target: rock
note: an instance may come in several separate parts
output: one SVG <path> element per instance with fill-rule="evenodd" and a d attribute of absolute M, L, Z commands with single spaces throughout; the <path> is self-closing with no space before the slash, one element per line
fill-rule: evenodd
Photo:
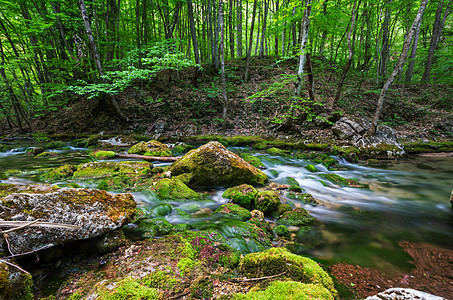
<path fill-rule="evenodd" d="M 130 137 L 126 136 L 117 136 L 107 139 L 99 140 L 99 144 L 104 147 L 124 147 L 131 146 L 137 143 L 138 142 L 134 139 Z"/>
<path fill-rule="evenodd" d="M 295 208 L 294 210 L 290 211 L 284 212 L 279 219 L 278 218 L 279 223 L 289 226 L 302 226 L 310 224 L 314 222 L 314 218 L 308 214 L 308 212 L 303 208 Z"/>
<path fill-rule="evenodd" d="M 251 218 L 254 218 L 260 221 L 263 221 L 264 219 L 264 213 L 262 211 L 258 210 L 253 210 L 249 213 L 251 213 Z"/>
<path fill-rule="evenodd" d="M 269 216 L 273 214 L 277 209 L 280 204 L 280 198 L 278 192 L 272 191 L 260 191 L 262 192 L 258 192 L 255 198 L 255 205 L 256 209 L 261 211 L 263 212 L 265 216 Z"/>
<path fill-rule="evenodd" d="M 34 147 L 27 149 L 26 153 L 29 155 L 34 156 L 36 156 L 41 153 L 44 152 L 44 148 L 40 147 Z"/>
<path fill-rule="evenodd" d="M 236 205 L 232 203 L 226 203 L 228 204 L 221 205 L 218 209 L 213 212 L 216 213 L 220 213 L 232 215 L 239 217 L 242 221 L 246 221 L 252 218 L 252 216 L 250 212 L 246 209 L 238 205 Z"/>
<path fill-rule="evenodd" d="M 155 182 L 151 188 L 151 191 L 155 192 L 157 196 L 160 200 L 168 200 L 179 201 L 195 200 L 201 198 L 198 194 L 187 186 L 184 182 L 178 179 L 174 178 L 170 179 L 169 178 L 165 178 Z"/>
<path fill-rule="evenodd" d="M 133 146 L 128 150 L 128 154 L 136 154 L 150 156 L 172 156 L 170 149 L 167 145 L 161 143 L 155 140 L 150 140 L 152 141 L 145 142 L 143 141 Z"/>
<path fill-rule="evenodd" d="M 242 158 L 225 148 L 221 143 L 213 141 L 196 149 L 190 151 L 180 159 L 171 165 L 169 169 L 173 175 L 178 175 L 191 172 L 193 176 L 189 182 L 189 186 L 204 187 L 209 187 L 224 186 L 228 187 L 243 184 L 258 185 L 262 185 L 266 183 L 268 179 L 264 173 L 246 162 Z"/>
<path fill-rule="evenodd" d="M 329 276 L 316 262 L 308 258 L 294 254 L 283 248 L 272 248 L 259 253 L 251 253 L 242 258 L 241 258 L 238 269 L 244 275 L 252 277 L 258 277 L 271 276 L 287 272 L 284 276 L 292 280 L 321 285 L 328 290 L 333 298 L 337 298 L 337 292 L 334 286 L 333 280 Z"/>
<path fill-rule="evenodd" d="M 414 299 L 427 300 L 446 300 L 445 298 L 408 288 L 391 288 L 379 293 L 378 295 L 368 297 L 364 300 L 410 300 Z"/>
<path fill-rule="evenodd" d="M 22 299 L 33 300 L 33 285 L 32 276 L 19 270 L 4 263 L 0 263 L 0 299 Z"/>
<path fill-rule="evenodd" d="M 378 126 L 374 135 L 370 137 L 364 136 L 371 126 L 371 122 L 363 118 L 343 117 L 332 127 L 332 132 L 338 139 L 351 142 L 355 147 L 359 148 L 361 156 L 367 157 L 390 158 L 404 155 L 404 149 L 401 143 L 397 139 L 393 129 L 387 126 L 383 125 Z"/>
<path fill-rule="evenodd" d="M 224 198 L 231 199 L 233 203 L 237 204 L 245 208 L 249 209 L 253 209 L 255 205 L 255 197 L 258 192 L 257 191 L 254 187 L 247 184 L 243 184 L 241 185 L 229 188 L 222 195 Z"/>
<path fill-rule="evenodd" d="M 0 211 L 0 218 L 4 220 L 25 221 L 32 221 L 38 219 L 51 223 L 60 223 L 80 226 L 82 229 L 74 230 L 59 228 L 29 227 L 9 233 L 11 248 L 13 253 L 22 253 L 36 249 L 49 244 L 58 245 L 71 241 L 96 237 L 118 228 L 130 221 L 135 213 L 135 202 L 131 194 L 119 194 L 113 195 L 104 191 L 96 190 L 63 188 L 52 192 L 34 193 L 14 193 L 0 198 L 0 204 L 11 209 Z"/>
<path fill-rule="evenodd" d="M 52 181 L 50 182 L 56 181 L 67 178 L 72 177 L 74 173 L 77 169 L 75 166 L 71 165 L 64 165 L 45 173 L 41 176 L 41 179 L 43 179 L 47 181 Z"/>

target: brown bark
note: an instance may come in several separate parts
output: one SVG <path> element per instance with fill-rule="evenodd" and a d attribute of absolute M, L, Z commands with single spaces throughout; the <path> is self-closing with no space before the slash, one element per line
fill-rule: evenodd
<path fill-rule="evenodd" d="M 248 81 L 249 70 L 250 64 L 250 58 L 252 49 L 253 33 L 255 21 L 256 11 L 257 5 L 257 1 L 259 0 L 254 0 L 253 10 L 252 15 L 252 20 L 250 32 L 249 45 L 247 51 L 246 66 L 245 70 L 244 81 Z"/>

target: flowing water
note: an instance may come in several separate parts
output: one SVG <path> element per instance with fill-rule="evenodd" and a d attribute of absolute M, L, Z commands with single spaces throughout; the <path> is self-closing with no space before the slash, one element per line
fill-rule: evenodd
<path fill-rule="evenodd" d="M 329 171 L 322 164 L 316 165 L 318 172 L 312 173 L 303 167 L 311 162 L 301 159 L 291 159 L 259 153 L 252 153 L 261 158 L 266 168 L 265 172 L 272 181 L 284 184 L 287 177 L 293 177 L 299 182 L 300 186 L 323 204 L 317 206 L 290 200 L 297 206 L 302 206 L 319 221 L 315 231 L 296 234 L 296 244 L 288 245 L 291 251 L 312 256 L 330 263 L 339 261 L 383 270 L 406 271 L 411 269 L 410 258 L 398 244 L 403 241 L 429 243 L 446 248 L 453 248 L 453 214 L 450 208 L 449 198 L 453 185 L 453 157 L 438 158 L 412 157 L 406 160 L 390 161 L 377 168 L 349 163 L 336 157 L 341 167 L 339 171 Z M 84 149 L 69 148 L 60 152 L 55 158 L 44 158 L 36 159 L 26 155 L 24 148 L 0 153 L 0 173 L 10 169 L 18 169 L 28 171 L 27 175 L 13 176 L 1 181 L 5 183 L 27 184 L 39 182 L 39 177 L 32 171 L 40 168 L 55 167 L 66 163 L 77 164 L 91 160 Z M 244 251 L 257 251 L 256 247 L 234 236 L 230 231 L 229 220 L 220 215 L 182 220 L 174 210 L 164 217 L 171 223 L 190 222 L 194 227 L 216 229 L 229 238 L 231 243 Z M 213 210 L 228 201 L 222 197 L 223 189 L 211 191 L 206 200 L 200 202 L 168 203 L 173 206 L 190 212 L 208 208 Z M 342 187 L 329 183 L 323 185 L 320 181 L 320 174 L 332 172 L 346 178 L 352 178 L 369 185 L 369 189 Z M 153 214 L 159 215 L 158 207 L 162 205 L 153 193 L 139 192 L 133 194 L 139 206 Z M 97 186 L 92 182 L 76 182 L 85 187 Z M 56 183 L 61 186 L 66 183 Z"/>

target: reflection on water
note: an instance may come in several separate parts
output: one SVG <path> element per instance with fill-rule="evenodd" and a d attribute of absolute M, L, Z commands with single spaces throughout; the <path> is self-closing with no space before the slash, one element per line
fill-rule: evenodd
<path fill-rule="evenodd" d="M 310 235 L 310 242 L 307 234 L 297 234 L 296 244 L 290 246 L 292 251 L 312 255 L 331 262 L 343 261 L 354 264 L 383 269 L 410 269 L 409 255 L 397 244 L 402 241 L 435 244 L 445 248 L 453 248 L 453 217 L 448 200 L 452 189 L 453 157 L 439 158 L 412 158 L 406 161 L 389 161 L 380 168 L 373 168 L 347 162 L 336 157 L 342 170 L 330 171 L 321 164 L 315 165 L 317 172 L 309 172 L 304 167 L 311 162 L 301 159 L 292 159 L 256 153 L 262 160 L 266 168 L 265 173 L 277 183 L 286 183 L 286 177 L 292 177 L 309 193 L 322 203 L 322 205 L 305 204 L 296 200 L 288 200 L 307 209 L 318 221 L 316 234 Z M 255 251 L 254 245 L 248 244 L 234 236 L 230 220 L 220 215 L 207 216 L 227 200 L 222 197 L 223 190 L 219 189 L 207 194 L 206 200 L 180 203 L 176 202 L 168 202 L 169 206 L 163 206 L 154 194 L 149 192 L 132 193 L 139 206 L 143 208 L 151 215 L 159 216 L 161 214 L 171 223 L 187 223 L 199 228 L 215 229 L 227 236 L 231 243 L 247 251 Z M 84 149 L 74 148 L 59 152 L 56 157 L 35 159 L 25 154 L 26 148 L 0 153 L 0 173 L 10 169 L 17 169 L 29 171 L 28 175 L 20 177 L 11 177 L 3 182 L 18 184 L 25 184 L 38 181 L 38 177 L 33 175 L 33 170 L 57 166 L 68 163 L 77 164 L 91 161 Z M 346 178 L 353 178 L 364 184 L 368 184 L 370 189 L 340 187 L 324 180 L 318 175 L 332 172 Z M 180 210 L 187 213 L 206 212 L 200 218 L 188 217 L 181 214 Z M 77 182 L 82 186 L 91 187 L 90 183 Z M 155 166 L 164 166 L 170 163 L 156 163 Z"/>

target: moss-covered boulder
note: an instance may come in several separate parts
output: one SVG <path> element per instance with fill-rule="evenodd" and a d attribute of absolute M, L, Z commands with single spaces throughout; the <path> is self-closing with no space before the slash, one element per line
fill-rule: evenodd
<path fill-rule="evenodd" d="M 65 147 L 66 147 L 67 144 L 65 142 L 59 141 L 52 141 L 48 143 L 45 146 L 46 149 L 59 149 Z"/>
<path fill-rule="evenodd" d="M 278 236 L 282 237 L 286 237 L 289 236 L 289 231 L 287 227 L 283 225 L 279 225 L 274 228 L 274 233 Z"/>
<path fill-rule="evenodd" d="M 34 299 L 33 294 L 33 284 L 32 277 L 29 273 L 25 273 L 19 270 L 4 263 L 0 262 L 0 299 L 17 299 L 30 300 Z"/>
<path fill-rule="evenodd" d="M 261 251 L 272 247 L 271 242 L 274 238 L 272 230 L 268 231 L 266 228 L 266 224 L 260 224 L 260 222 L 256 220 L 247 222 L 243 222 L 239 220 L 230 219 L 222 222 L 221 226 L 216 229 L 226 240 L 226 243 L 233 248 L 245 253 Z"/>
<path fill-rule="evenodd" d="M 74 172 L 73 177 L 82 179 L 102 177 L 123 174 L 139 175 L 142 176 L 150 173 L 150 171 L 152 168 L 152 164 L 147 162 L 133 161 L 124 161 L 120 162 L 92 162 L 80 165 L 77 166 L 77 171 Z"/>
<path fill-rule="evenodd" d="M 180 159 L 171 165 L 169 169 L 173 175 L 178 175 L 186 173 L 192 173 L 193 175 L 189 185 L 198 187 L 233 186 L 246 183 L 252 185 L 262 185 L 267 182 L 268 178 L 265 174 L 245 161 L 241 157 L 226 149 L 223 145 L 218 142 L 211 142 L 196 149 L 190 151 Z"/>
<path fill-rule="evenodd" d="M 267 151 L 266 152 L 271 155 L 282 156 L 287 156 L 287 152 L 288 151 L 284 150 L 274 147 L 267 149 Z"/>
<path fill-rule="evenodd" d="M 161 200 L 183 201 L 190 200 L 195 200 L 200 198 L 199 194 L 194 191 L 187 186 L 184 182 L 178 179 L 174 178 L 166 178 L 155 181 L 150 190 L 156 193 L 157 197 Z"/>
<path fill-rule="evenodd" d="M 236 204 L 248 209 L 253 209 L 255 206 L 255 197 L 258 192 L 254 187 L 247 184 L 243 184 L 241 185 L 229 188 L 224 192 L 222 196 L 225 198 L 230 199 Z"/>
<path fill-rule="evenodd" d="M 316 205 L 320 203 L 310 194 L 308 193 L 299 193 L 290 191 L 285 195 L 290 199 L 292 199 L 300 201 L 307 204 L 311 204 Z"/>
<path fill-rule="evenodd" d="M 45 173 L 41 175 L 41 178 L 47 181 L 51 181 L 51 182 L 69 178 L 72 177 L 77 168 L 75 166 L 71 165 L 64 165 Z"/>
<path fill-rule="evenodd" d="M 35 156 L 43 152 L 44 152 L 44 148 L 40 147 L 31 147 L 33 148 L 28 148 L 26 151 L 27 154 L 33 156 Z"/>
<path fill-rule="evenodd" d="M 44 151 L 46 152 L 43 152 L 35 156 L 35 158 L 55 157 L 59 154 L 56 152 L 50 152 Z"/>
<path fill-rule="evenodd" d="M 314 261 L 308 258 L 293 254 L 283 248 L 271 248 L 267 250 L 259 253 L 252 253 L 248 254 L 240 260 L 238 270 L 245 275 L 251 277 L 260 277 L 277 275 L 286 272 L 283 276 L 287 277 L 295 281 L 299 281 L 305 283 L 320 285 L 327 289 L 334 298 L 336 298 L 337 294 L 333 281 L 325 271 Z"/>
<path fill-rule="evenodd" d="M 243 221 L 245 221 L 251 219 L 251 215 L 250 211 L 238 205 L 236 205 L 232 203 L 228 203 L 223 205 L 222 205 L 217 209 L 213 212 L 218 213 L 219 213 L 231 215 L 236 216 L 242 220 Z"/>
<path fill-rule="evenodd" d="M 254 156 L 248 153 L 241 153 L 240 156 L 242 158 L 247 162 L 253 166 L 257 168 L 264 168 L 264 164 L 262 162 L 259 157 Z"/>
<path fill-rule="evenodd" d="M 11 250 L 15 253 L 24 253 L 49 244 L 58 245 L 71 241 L 96 237 L 120 227 L 126 223 L 131 221 L 135 213 L 135 202 L 131 194 L 119 194 L 113 195 L 104 191 L 84 189 L 72 189 L 65 188 L 47 192 L 43 189 L 34 193 L 13 193 L 0 198 L 0 205 L 10 209 L 0 211 L 0 218 L 7 221 L 11 220 L 28 222 L 38 219 L 44 220 L 49 223 L 59 223 L 79 226 L 80 229 L 69 228 L 67 229 L 48 227 L 41 228 L 29 227 L 19 231 L 9 233 Z"/>
<path fill-rule="evenodd" d="M 305 166 L 305 170 L 306 169 L 311 172 L 316 172 L 318 171 L 314 165 L 313 164 L 309 164 Z"/>
<path fill-rule="evenodd" d="M 301 226 L 308 225 L 314 222 L 315 219 L 311 216 L 308 213 L 304 208 L 295 208 L 294 210 L 290 211 L 284 212 L 279 219 L 278 218 L 279 223 L 290 226 Z"/>
<path fill-rule="evenodd" d="M 96 151 L 91 154 L 94 158 L 99 159 L 103 159 L 101 160 L 107 159 L 111 159 L 115 157 L 115 152 L 113 151 L 106 151 L 98 150 L 100 151 Z"/>
<path fill-rule="evenodd" d="M 280 204 L 280 197 L 278 193 L 274 191 L 261 191 L 263 192 L 258 192 L 255 198 L 255 205 L 256 209 L 261 211 L 267 216 L 269 216 L 273 214 L 277 209 Z"/>
<path fill-rule="evenodd" d="M 155 140 L 150 140 L 152 141 L 145 142 L 143 141 L 131 147 L 128 151 L 129 154 L 137 154 L 149 156 L 172 156 L 170 149 L 167 145 L 161 143 Z"/>
<path fill-rule="evenodd" d="M 238 300 L 308 300 L 334 300 L 335 298 L 328 289 L 318 284 L 309 284 L 293 281 L 274 281 L 263 291 L 259 291 L 253 290 L 246 294 L 235 294 L 233 299 Z"/>

